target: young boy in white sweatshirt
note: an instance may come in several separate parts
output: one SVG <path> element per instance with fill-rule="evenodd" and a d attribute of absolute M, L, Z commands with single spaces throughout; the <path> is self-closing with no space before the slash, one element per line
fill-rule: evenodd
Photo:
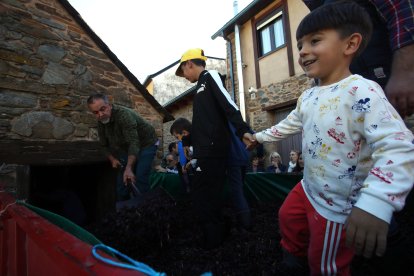
<path fill-rule="evenodd" d="M 303 19 L 297 30 L 297 45 L 300 55 L 299 62 L 308 77 L 318 79 L 318 85 L 305 91 L 298 100 L 296 108 L 281 123 L 254 135 L 244 134 L 244 140 L 250 140 L 252 148 L 257 143 L 277 141 L 297 133 L 303 133 L 302 152 L 305 161 L 304 178 L 288 195 L 279 211 L 279 221 L 282 239 L 281 244 L 288 264 L 294 265 L 289 260 L 307 259 L 311 275 L 350 275 L 350 264 L 355 253 L 370 257 L 374 252 L 378 257 L 385 253 L 388 227 L 393 213 L 402 209 L 406 198 L 414 183 L 414 137 L 396 111 L 388 101 L 382 89 L 377 83 L 351 73 L 349 67 L 353 58 L 360 53 L 369 41 L 372 25 L 364 9 L 351 1 L 325 5 L 314 10 Z"/>

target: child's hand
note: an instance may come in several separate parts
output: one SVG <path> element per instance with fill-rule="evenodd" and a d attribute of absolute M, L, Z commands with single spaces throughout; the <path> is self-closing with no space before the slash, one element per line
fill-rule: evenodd
<path fill-rule="evenodd" d="M 353 207 L 345 225 L 346 229 L 346 245 L 350 247 L 354 247 L 357 255 L 362 255 L 367 258 L 371 257 L 375 251 L 376 256 L 381 256 L 385 253 L 387 241 L 388 223 L 365 211 L 357 207 Z"/>
<path fill-rule="evenodd" d="M 243 141 L 246 146 L 246 149 L 251 150 L 255 148 L 257 146 L 258 142 L 256 141 L 254 136 L 250 133 L 245 133 L 243 136 Z"/>

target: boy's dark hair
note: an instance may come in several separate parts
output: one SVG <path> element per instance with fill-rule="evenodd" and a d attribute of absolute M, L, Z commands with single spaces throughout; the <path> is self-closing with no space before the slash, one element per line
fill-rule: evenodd
<path fill-rule="evenodd" d="M 174 151 L 173 150 L 176 146 L 177 142 L 171 142 L 168 146 L 168 151 L 170 152 Z"/>
<path fill-rule="evenodd" d="M 307 35 L 318 31 L 330 29 L 335 29 L 339 34 L 342 39 L 349 36 L 354 33 L 360 33 L 362 37 L 361 45 L 357 51 L 356 56 L 360 54 L 366 47 L 371 37 L 372 31 L 372 23 L 369 14 L 364 9 L 364 8 L 351 1 L 337 1 L 319 7 L 307 15 L 300 23 L 297 29 L 296 38 L 298 40 Z"/>
<path fill-rule="evenodd" d="M 191 59 L 190 61 L 194 63 L 195 65 L 204 67 L 205 69 L 206 65 L 206 61 L 205 61 L 201 59 Z M 189 61 L 185 61 L 183 62 L 182 62 L 180 66 L 184 65 Z"/>
<path fill-rule="evenodd" d="M 102 99 L 107 105 L 109 102 L 109 100 L 107 96 L 103 94 L 99 93 L 95 93 L 97 94 L 93 94 L 88 97 L 87 102 L 88 105 L 93 104 L 95 100 Z"/>
<path fill-rule="evenodd" d="M 191 132 L 192 123 L 187 119 L 185 118 L 177 118 L 173 123 L 170 128 L 170 133 L 173 135 L 174 132 L 180 134 L 182 134 L 184 130 Z"/>

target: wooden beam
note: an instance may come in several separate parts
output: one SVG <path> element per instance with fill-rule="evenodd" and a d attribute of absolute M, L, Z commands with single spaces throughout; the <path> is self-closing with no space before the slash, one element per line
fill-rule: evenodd
<path fill-rule="evenodd" d="M 268 111 L 280 109 L 287 107 L 293 106 L 296 105 L 297 101 L 297 99 L 293 99 L 295 100 L 291 100 L 277 104 L 274 105 L 270 105 L 266 107 L 262 108 L 262 111 Z"/>
<path fill-rule="evenodd" d="M 28 141 L 18 141 L 2 140 L 0 143 L 0 162 L 8 164 L 35 165 L 60 165 L 83 164 L 99 162 L 106 160 L 105 155 L 101 152 L 99 143 L 91 141 L 56 141 L 52 142 Z"/>

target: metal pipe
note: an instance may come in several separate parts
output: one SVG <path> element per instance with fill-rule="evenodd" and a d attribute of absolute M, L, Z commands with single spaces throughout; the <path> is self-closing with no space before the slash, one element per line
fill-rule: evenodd
<path fill-rule="evenodd" d="M 234 102 L 237 103 L 235 88 L 234 73 L 233 63 L 232 46 L 231 40 L 226 37 L 223 38 L 227 41 L 227 48 L 229 59 L 230 74 L 231 88 L 231 96 Z"/>
<path fill-rule="evenodd" d="M 238 82 L 239 86 L 238 84 L 239 99 L 240 103 L 239 102 L 240 110 L 241 114 L 244 120 L 246 120 L 245 96 L 244 89 L 243 71 L 243 67 L 241 55 L 241 50 L 240 33 L 239 31 L 240 27 L 237 23 L 235 26 L 235 40 L 236 62 L 237 72 Z M 236 16 L 238 12 L 238 1 L 236 0 L 233 2 L 234 14 Z"/>

